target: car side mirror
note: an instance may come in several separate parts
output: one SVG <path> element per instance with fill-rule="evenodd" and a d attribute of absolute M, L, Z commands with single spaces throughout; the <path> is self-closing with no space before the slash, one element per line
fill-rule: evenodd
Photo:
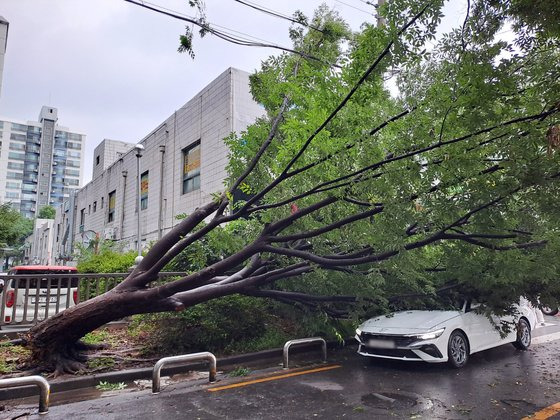
<path fill-rule="evenodd" d="M 475 310 L 481 307 L 483 305 L 480 303 L 472 303 L 466 307 L 466 312 L 470 312 Z"/>

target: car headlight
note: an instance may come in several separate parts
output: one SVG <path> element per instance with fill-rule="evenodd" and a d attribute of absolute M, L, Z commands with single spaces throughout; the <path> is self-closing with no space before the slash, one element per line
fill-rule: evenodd
<path fill-rule="evenodd" d="M 362 332 L 358 327 L 356 330 L 356 335 L 360 336 L 362 333 Z"/>
<path fill-rule="evenodd" d="M 442 335 L 445 329 L 446 328 L 442 328 L 437 330 L 421 334 L 412 334 L 408 336 L 410 337 L 414 337 L 420 340 L 428 340 L 437 338 Z"/>

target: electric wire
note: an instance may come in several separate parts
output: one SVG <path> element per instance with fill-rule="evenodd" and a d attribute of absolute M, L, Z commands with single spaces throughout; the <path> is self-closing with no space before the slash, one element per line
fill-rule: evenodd
<path fill-rule="evenodd" d="M 313 25 L 303 22 L 292 17 L 273 10 L 248 1 L 240 0 L 232 0 L 238 3 L 249 7 L 267 14 L 304 26 L 319 32 L 324 33 L 324 31 L 317 27 Z"/>
<path fill-rule="evenodd" d="M 362 12 L 371 16 L 372 14 L 372 12 L 366 11 L 362 9 L 352 5 L 340 0 L 335 0 L 335 2 L 339 3 L 346 6 L 354 9 L 358 11 Z"/>
<path fill-rule="evenodd" d="M 141 0 L 137 1 L 131 0 L 124 0 L 124 1 L 149 10 L 183 21 L 193 24 L 210 33 L 226 41 L 237 45 L 277 49 L 283 51 L 292 53 L 300 56 L 306 59 L 317 61 L 333 67 L 339 67 L 338 65 L 326 62 L 318 57 L 272 43 L 266 42 L 257 42 L 234 36 L 230 33 L 224 31 L 220 31 L 212 27 L 210 23 L 201 21 L 189 16 L 181 14 L 171 10 L 149 2 Z"/>

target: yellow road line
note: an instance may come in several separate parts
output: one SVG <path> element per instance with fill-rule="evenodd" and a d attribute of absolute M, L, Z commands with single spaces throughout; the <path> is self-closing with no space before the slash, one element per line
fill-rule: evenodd
<path fill-rule="evenodd" d="M 256 379 L 218 387 L 210 388 L 209 387 L 208 391 L 213 392 L 247 386 L 253 384 L 271 381 L 281 379 L 302 375 L 307 374 L 319 372 L 326 371 L 342 367 L 341 365 L 332 365 L 329 366 L 301 371 L 284 374 Z"/>
<path fill-rule="evenodd" d="M 537 412 L 530 416 L 526 417 L 525 417 L 521 420 L 545 420 L 550 418 L 556 415 L 556 414 L 560 414 L 560 402 L 559 402 L 543 409 Z"/>

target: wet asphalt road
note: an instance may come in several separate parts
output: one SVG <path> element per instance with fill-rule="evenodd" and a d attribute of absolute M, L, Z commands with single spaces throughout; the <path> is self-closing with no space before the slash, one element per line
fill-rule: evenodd
<path fill-rule="evenodd" d="M 278 366 L 253 371 L 249 376 L 240 378 L 219 375 L 219 383 L 210 385 L 203 380 L 174 383 L 162 388 L 161 394 L 152 396 L 149 390 L 106 393 L 98 399 L 51 406 L 49 414 L 42 416 L 32 415 L 28 418 L 57 419 L 311 419 L 317 418 L 332 419 L 393 419 L 521 419 L 560 401 L 560 339 L 535 345 L 525 352 L 516 350 L 510 344 L 472 355 L 467 366 L 460 370 L 454 370 L 441 363 L 435 365 L 413 362 L 381 361 L 362 358 L 355 353 L 355 345 L 329 353 L 329 365 L 313 364 L 298 359 L 299 367 L 285 372 Z M 37 404 L 0 410 L 0 420 L 27 413 L 37 413 Z M 293 373 L 299 375 L 215 391 L 209 389 L 237 383 Z M 541 335 L 560 331 L 560 325 L 538 329 L 533 335 Z M 326 368 L 331 369 L 312 372 L 312 368 Z M 552 419 L 560 419 L 560 414 L 556 414 Z"/>

